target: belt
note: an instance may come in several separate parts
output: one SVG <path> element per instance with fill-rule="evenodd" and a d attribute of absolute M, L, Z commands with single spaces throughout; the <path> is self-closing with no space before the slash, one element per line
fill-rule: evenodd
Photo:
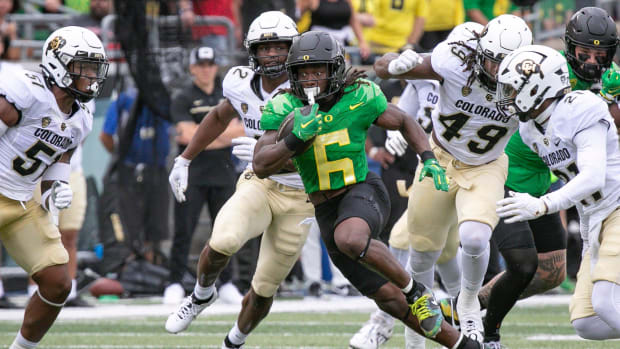
<path fill-rule="evenodd" d="M 315 206 L 319 205 L 330 199 L 331 199 L 345 193 L 349 188 L 347 187 L 331 190 L 327 190 L 315 192 L 308 194 L 309 199 L 311 203 Z"/>

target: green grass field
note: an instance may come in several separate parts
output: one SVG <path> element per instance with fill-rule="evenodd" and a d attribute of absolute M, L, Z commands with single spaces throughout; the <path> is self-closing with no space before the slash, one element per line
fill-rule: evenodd
<path fill-rule="evenodd" d="M 145 317 L 135 314 L 135 318 L 62 320 L 58 321 L 41 343 L 39 348 L 95 349 L 142 348 L 219 348 L 224 337 L 236 318 L 234 315 L 209 315 L 199 317 L 185 333 L 177 335 L 167 334 L 163 328 L 165 316 Z M 246 348 L 346 348 L 349 339 L 368 318 L 368 312 L 347 312 L 335 313 L 271 313 L 248 339 Z M 568 310 L 566 305 L 517 308 L 504 320 L 502 335 L 502 343 L 510 349 L 539 349 L 546 348 L 571 349 L 620 348 L 620 341 L 599 342 L 579 340 L 568 322 Z M 19 327 L 19 321 L 0 321 L 0 347 L 8 347 Z M 393 338 L 382 348 L 404 348 L 403 326 L 399 323 L 395 329 Z M 433 344 L 426 348 L 439 348 L 440 346 Z"/>

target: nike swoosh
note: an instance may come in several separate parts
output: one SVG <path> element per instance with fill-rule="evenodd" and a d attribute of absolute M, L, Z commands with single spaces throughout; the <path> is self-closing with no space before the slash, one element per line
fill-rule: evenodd
<path fill-rule="evenodd" d="M 554 145 L 557 146 L 559 145 L 560 141 L 560 139 L 556 139 L 558 140 L 554 141 Z"/>
<path fill-rule="evenodd" d="M 365 102 L 362 102 L 352 105 L 349 106 L 350 110 L 354 110 L 363 104 Z"/>
<path fill-rule="evenodd" d="M 305 128 L 313 122 L 314 122 L 314 119 L 311 120 L 304 124 L 301 124 L 301 127 L 302 129 Z"/>

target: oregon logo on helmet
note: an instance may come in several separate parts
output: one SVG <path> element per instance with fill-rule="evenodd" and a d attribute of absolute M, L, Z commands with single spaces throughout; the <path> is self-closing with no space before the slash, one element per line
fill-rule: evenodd
<path fill-rule="evenodd" d="M 595 40 L 593 41 L 594 45 L 599 46 L 600 44 L 600 40 Z"/>
<path fill-rule="evenodd" d="M 525 60 L 519 63 L 515 66 L 515 68 L 519 73 L 524 75 L 527 77 L 531 76 L 532 74 L 541 73 L 540 69 L 540 65 L 530 59 L 525 59 Z"/>
<path fill-rule="evenodd" d="M 50 50 L 54 51 L 61 48 L 66 44 L 66 40 L 63 38 L 59 36 L 57 36 L 53 38 L 48 45 L 47 49 Z"/>

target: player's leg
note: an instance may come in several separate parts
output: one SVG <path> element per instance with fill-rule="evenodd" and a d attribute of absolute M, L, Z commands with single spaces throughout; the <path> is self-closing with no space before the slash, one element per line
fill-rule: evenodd
<path fill-rule="evenodd" d="M 268 199 L 268 193 L 267 180 L 260 180 L 250 172 L 246 171 L 240 178 L 235 192 L 219 211 L 214 223 L 211 238 L 202 251 L 198 262 L 197 275 L 197 281 L 193 293 L 182 302 L 177 311 L 169 316 L 166 325 L 166 331 L 173 333 L 177 333 L 186 329 L 194 318 L 208 306 L 214 302 L 217 297 L 215 282 L 220 273 L 227 264 L 231 257 L 235 253 L 250 239 L 260 235 L 271 222 L 272 214 Z"/>
<path fill-rule="evenodd" d="M 52 325 L 65 302 L 71 288 L 71 279 L 67 269 L 68 255 L 62 244 L 59 231 L 52 223 L 47 213 L 33 199 L 25 203 L 26 210 L 16 201 L 8 199 L 0 195 L 0 225 L 1 229 L 0 238 L 8 253 L 24 270 L 28 272 L 39 286 L 38 289 L 30 299 L 25 310 L 23 323 L 15 340 L 10 349 L 34 348 Z"/>
<path fill-rule="evenodd" d="M 271 223 L 262 235 L 257 265 L 250 290 L 245 296 L 242 303 L 242 308 L 235 325 L 229 332 L 223 343 L 226 348 L 235 348 L 243 344 L 250 333 L 268 314 L 275 294 L 279 286 L 286 277 L 298 259 L 308 234 L 314 213 L 314 209 L 311 204 L 307 202 L 307 194 L 301 189 L 297 189 L 279 184 L 270 180 L 266 180 L 270 182 L 268 195 L 273 217 Z"/>
<path fill-rule="evenodd" d="M 532 234 L 528 222 L 519 222 L 507 225 L 502 219 L 493 231 L 493 241 L 497 246 L 506 262 L 506 270 L 498 275 L 490 282 L 494 285 L 487 296 L 484 292 L 489 288 L 485 285 L 479 294 L 479 299 L 486 300 L 487 312 L 484 321 L 484 341 L 499 345 L 500 339 L 500 328 L 502 320 L 514 305 L 521 293 L 531 281 L 536 271 L 538 259 Z"/>
<path fill-rule="evenodd" d="M 457 307 L 461 329 L 469 336 L 479 341 L 483 340 L 482 333 L 483 329 L 478 296 L 488 265 L 489 255 L 489 242 L 493 229 L 499 221 L 496 211 L 496 202 L 504 197 L 504 185 L 507 175 L 508 158 L 503 154 L 501 157 L 485 165 L 470 167 L 462 165 L 462 169 L 454 169 L 456 182 L 459 183 L 460 188 L 456 195 L 455 203 L 459 225 L 458 230 L 462 248 L 462 272 L 461 291 L 458 298 Z"/>

